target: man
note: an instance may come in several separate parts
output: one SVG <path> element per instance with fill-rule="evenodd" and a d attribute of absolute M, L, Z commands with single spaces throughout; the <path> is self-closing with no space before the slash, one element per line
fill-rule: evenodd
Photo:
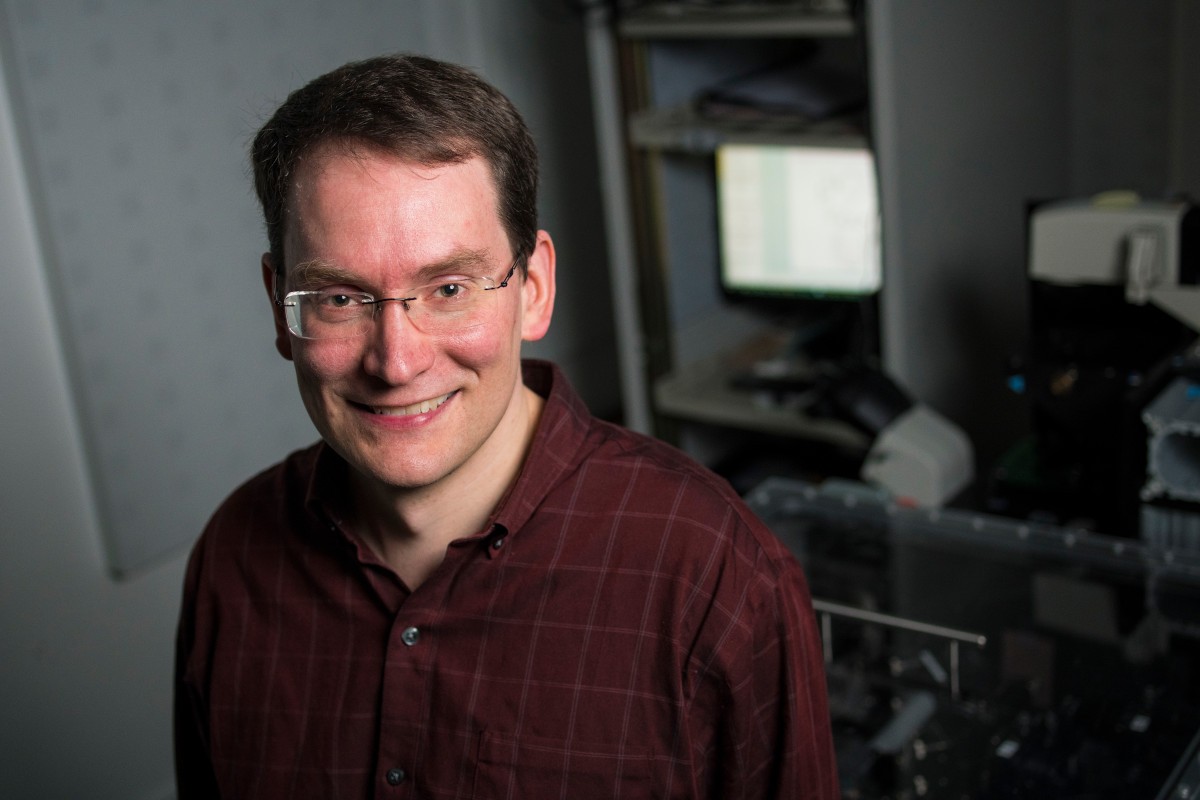
<path fill-rule="evenodd" d="M 836 797 L 837 789 L 818 638 L 801 569 L 724 482 L 662 443 L 593 419 L 555 366 L 520 360 L 521 344 L 547 332 L 555 296 L 555 253 L 549 234 L 536 228 L 536 151 L 524 123 L 505 97 L 465 69 L 419 57 L 387 57 L 347 65 L 294 92 L 258 134 L 251 153 L 270 243 L 261 272 L 275 315 L 277 349 L 295 367 L 300 393 L 322 440 L 245 483 L 215 513 L 189 560 L 178 641 L 176 707 L 177 778 L 180 798 L 351 798 Z"/>

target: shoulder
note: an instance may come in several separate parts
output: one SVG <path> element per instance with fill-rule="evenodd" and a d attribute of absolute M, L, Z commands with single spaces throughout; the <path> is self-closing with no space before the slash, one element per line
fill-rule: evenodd
<path fill-rule="evenodd" d="M 761 521 L 727 481 L 684 452 L 660 440 L 597 419 L 593 424 L 579 469 L 585 489 L 579 492 L 598 508 L 608 508 L 629 522 L 633 531 L 660 533 L 665 538 L 660 544 L 671 549 L 673 557 L 712 568 L 714 559 L 722 561 L 721 571 L 727 577 L 772 583 L 779 579 L 792 580 L 798 566 L 781 541 Z"/>
<path fill-rule="evenodd" d="M 687 644 L 691 665 L 723 685 L 737 680 L 751 662 L 783 640 L 800 649 L 816 648 L 808 583 L 798 560 L 725 480 L 683 452 L 659 440 L 601 422 L 593 428 L 595 446 L 581 462 L 587 488 L 578 493 L 591 496 L 596 505 L 591 511 L 619 532 L 609 552 L 620 552 L 619 560 L 654 577 L 656 586 L 668 586 L 670 620 L 661 622 Z M 603 507 L 611 509 L 612 518 L 603 517 Z"/>
<path fill-rule="evenodd" d="M 249 478 L 231 492 L 212 514 L 203 536 L 210 538 L 223 538 L 269 524 L 278 524 L 281 511 L 291 506 L 301 505 L 321 449 L 320 443 L 292 453 L 284 459 Z"/>
<path fill-rule="evenodd" d="M 299 517 L 305 513 L 305 497 L 322 445 L 317 444 L 291 454 L 281 461 L 249 478 L 231 492 L 213 513 L 193 547 L 189 560 L 189 586 L 199 581 L 202 573 L 210 575 L 231 570 L 244 571 L 249 563 L 262 563 L 271 559 L 270 553 L 288 547 L 288 539 L 303 527 Z"/>
<path fill-rule="evenodd" d="M 711 587 L 718 576 L 731 581 L 770 580 L 798 569 L 784 546 L 753 513 L 728 482 L 673 445 L 592 416 L 563 375 L 551 364 L 527 361 L 524 376 L 527 384 L 547 398 L 547 405 L 521 479 L 499 521 L 519 529 L 530 523 L 537 528 L 566 533 L 582 558 L 601 557 L 593 548 L 620 552 L 624 560 L 650 564 L 670 564 L 671 577 Z"/>
<path fill-rule="evenodd" d="M 663 441 L 598 419 L 593 426 L 592 444 L 583 462 L 589 469 L 607 477 L 619 486 L 626 482 L 630 483 L 630 501 L 639 506 L 669 510 L 685 516 L 699 516 L 711 523 L 731 527 L 744 526 L 757 530 L 765 528 L 725 478 L 718 475 L 686 453 Z"/>

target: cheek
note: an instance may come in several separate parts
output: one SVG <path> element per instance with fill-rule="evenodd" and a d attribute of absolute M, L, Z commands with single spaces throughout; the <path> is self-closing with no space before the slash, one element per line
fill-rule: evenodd
<path fill-rule="evenodd" d="M 338 378 L 353 372 L 360 358 L 361 344 L 351 340 L 303 341 L 293 339 L 293 360 L 298 373 L 305 379 L 311 381 L 323 381 Z"/>
<path fill-rule="evenodd" d="M 501 324 L 492 326 L 486 325 L 441 337 L 438 344 L 443 351 L 457 362 L 482 366 L 504 357 L 512 352 L 515 345 L 519 346 L 519 336 L 511 336 L 511 326 Z"/>
<path fill-rule="evenodd" d="M 477 368 L 485 368 L 497 362 L 515 358 L 519 353 L 521 342 L 520 335 L 511 317 L 496 322 L 438 337 L 430 337 L 422 346 L 431 348 L 439 355 L 461 365 Z M 349 378 L 357 374 L 362 365 L 364 343 L 360 340 L 327 340 L 317 341 L 293 339 L 293 361 L 300 379 L 309 385 L 327 383 Z"/>

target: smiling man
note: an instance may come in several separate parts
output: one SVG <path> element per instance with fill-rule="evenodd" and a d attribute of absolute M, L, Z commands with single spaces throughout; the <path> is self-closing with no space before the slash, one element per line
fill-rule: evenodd
<path fill-rule="evenodd" d="M 215 513 L 189 560 L 178 639 L 175 731 L 179 798 L 837 797 L 819 637 L 801 568 L 722 480 L 660 442 L 594 419 L 554 365 L 521 360 L 521 344 L 546 335 L 554 305 L 556 269 L 554 245 L 536 221 L 537 154 L 527 128 L 505 97 L 465 68 L 404 55 L 348 64 L 294 92 L 257 135 L 251 153 L 270 244 L 261 271 L 275 320 L 277 349 L 294 365 L 300 393 L 321 440 L 241 485 Z"/>

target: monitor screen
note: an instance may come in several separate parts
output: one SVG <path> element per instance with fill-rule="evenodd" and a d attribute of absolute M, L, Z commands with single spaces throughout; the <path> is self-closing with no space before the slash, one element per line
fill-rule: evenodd
<path fill-rule="evenodd" d="M 882 277 L 877 183 L 873 153 L 865 147 L 838 147 L 728 144 L 717 148 L 717 197 L 721 284 L 726 294 L 764 297 L 856 299 L 874 294 L 880 289 Z"/>

